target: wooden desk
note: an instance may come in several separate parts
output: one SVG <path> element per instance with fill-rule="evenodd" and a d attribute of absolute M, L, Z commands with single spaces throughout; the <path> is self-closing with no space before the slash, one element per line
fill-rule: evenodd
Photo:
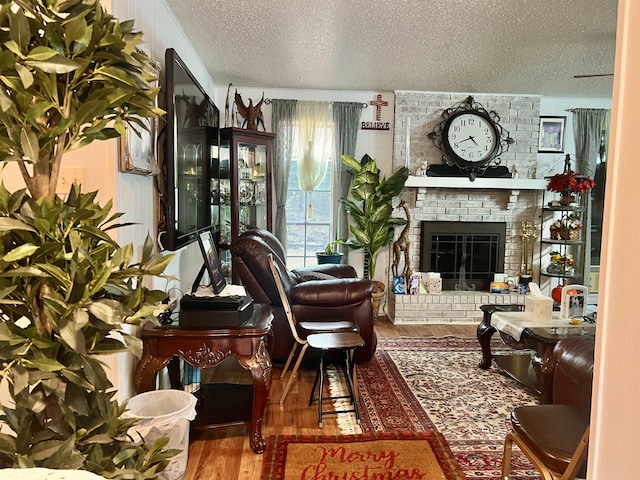
<path fill-rule="evenodd" d="M 261 433 L 262 419 L 267 403 L 271 380 L 272 363 L 265 344 L 266 337 L 270 333 L 273 316 L 269 305 L 254 304 L 252 316 L 244 325 L 230 328 L 190 329 L 181 328 L 177 325 L 159 326 L 147 325 L 142 331 L 143 355 L 136 368 L 135 385 L 138 393 L 154 390 L 156 373 L 169 364 L 174 357 L 180 357 L 193 366 L 203 369 L 215 366 L 230 356 L 235 356 L 239 364 L 251 373 L 254 385 L 202 385 L 203 395 L 196 418 L 192 423 L 193 428 L 207 428 L 243 424 L 250 424 L 250 446 L 255 453 L 264 453 L 266 445 Z M 216 408 L 208 408 L 213 403 Z"/>

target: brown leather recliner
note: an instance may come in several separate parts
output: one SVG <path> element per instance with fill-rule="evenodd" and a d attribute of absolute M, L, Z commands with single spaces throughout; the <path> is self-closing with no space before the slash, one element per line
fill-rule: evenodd
<path fill-rule="evenodd" d="M 356 351 L 355 362 L 367 362 L 371 360 L 377 345 L 371 296 L 374 284 L 370 280 L 358 279 L 354 267 L 347 265 L 328 264 L 294 270 L 286 269 L 286 257 L 282 245 L 275 235 L 265 230 L 249 230 L 237 238 L 231 246 L 234 271 L 238 273 L 242 283 L 255 302 L 270 304 L 274 313 L 273 338 L 269 348 L 272 359 L 278 361 L 285 361 L 294 342 L 268 262 L 268 255 L 271 253 L 282 274 L 283 285 L 298 321 L 315 321 L 352 320 L 358 325 L 360 333 L 366 344 Z"/>

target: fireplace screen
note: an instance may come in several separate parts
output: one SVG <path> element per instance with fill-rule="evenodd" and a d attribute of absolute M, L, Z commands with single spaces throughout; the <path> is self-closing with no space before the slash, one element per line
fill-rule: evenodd
<path fill-rule="evenodd" d="M 443 290 L 454 290 L 460 278 L 463 266 L 467 284 L 475 284 L 475 290 L 488 291 L 494 273 L 504 273 L 504 264 L 506 223 L 496 222 L 421 222 L 421 241 L 420 272 L 439 272 L 443 281 Z"/>

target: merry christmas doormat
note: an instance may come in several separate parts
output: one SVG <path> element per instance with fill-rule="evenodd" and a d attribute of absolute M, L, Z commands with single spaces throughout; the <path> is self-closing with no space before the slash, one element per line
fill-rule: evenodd
<path fill-rule="evenodd" d="M 262 480 L 361 479 L 388 479 L 459 480 L 466 478 L 459 468 L 442 436 L 436 432 L 419 433 L 362 435 L 321 436 L 274 436 L 269 438 L 267 450 L 264 455 Z"/>

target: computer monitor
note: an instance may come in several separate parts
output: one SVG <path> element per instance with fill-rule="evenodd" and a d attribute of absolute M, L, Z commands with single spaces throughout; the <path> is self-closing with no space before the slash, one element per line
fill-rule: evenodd
<path fill-rule="evenodd" d="M 210 230 L 204 230 L 198 233 L 197 238 L 204 261 L 203 269 L 206 269 L 211 282 L 211 287 L 216 294 L 220 294 L 226 285 L 226 281 L 221 269 L 221 265 L 212 233 Z M 199 279 L 196 281 L 199 283 Z"/>

